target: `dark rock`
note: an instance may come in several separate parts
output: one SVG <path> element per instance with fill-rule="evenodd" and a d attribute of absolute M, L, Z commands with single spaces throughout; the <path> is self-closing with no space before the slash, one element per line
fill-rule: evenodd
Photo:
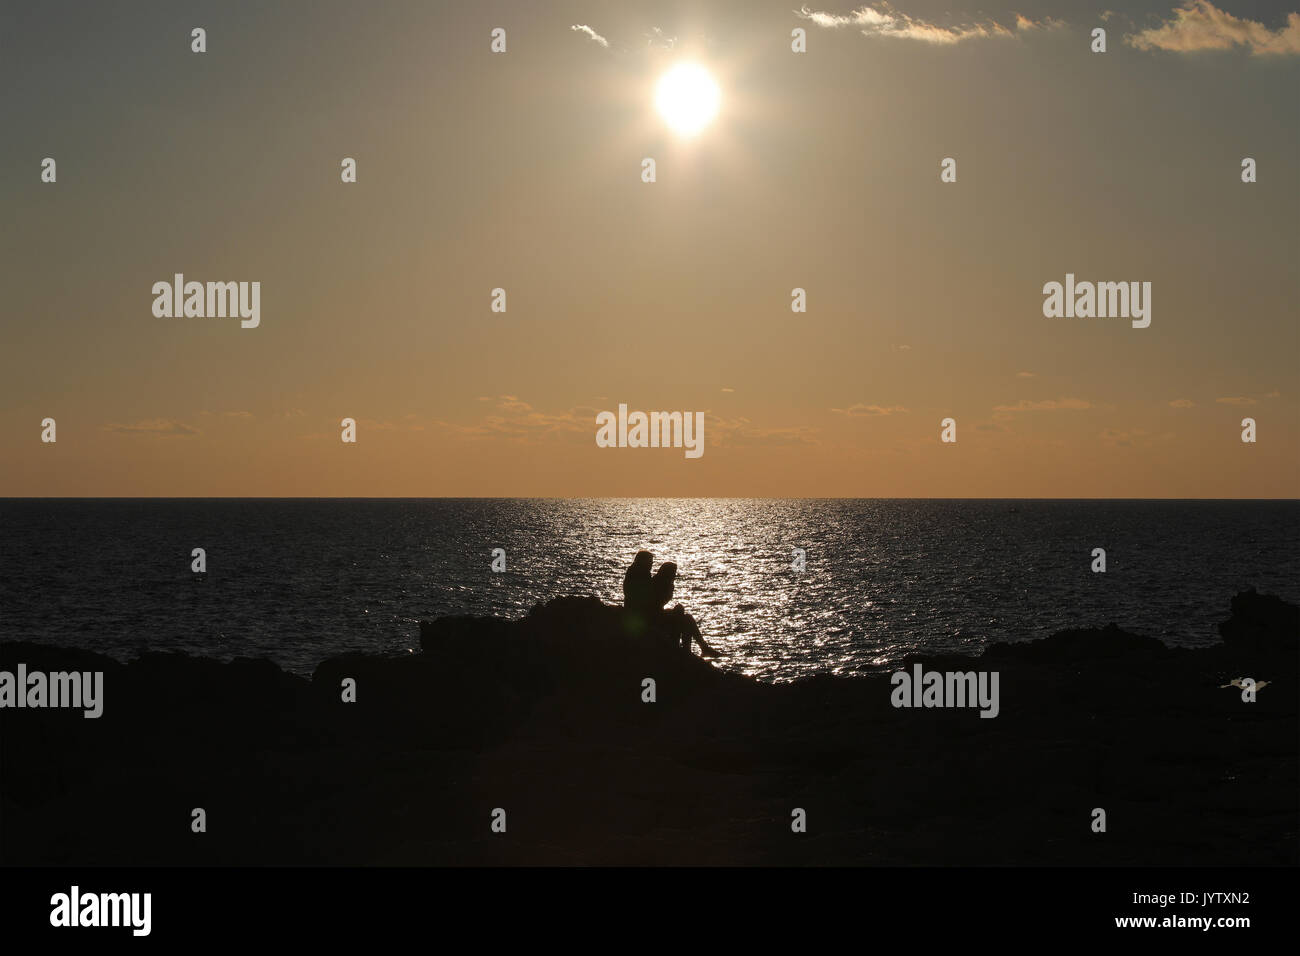
<path fill-rule="evenodd" d="M 25 643 L 0 643 L 0 669 L 104 671 L 105 716 L 87 721 L 78 711 L 0 710 L 0 855 L 10 864 L 203 863 L 859 863 L 1292 864 L 1297 863 L 1296 607 L 1249 591 L 1234 598 L 1222 645 L 1199 650 L 1174 649 L 1114 627 L 1062 631 L 1039 641 L 991 645 L 981 657 L 914 656 L 930 670 L 998 670 L 1001 714 L 991 721 L 968 709 L 893 709 L 888 675 L 820 676 L 775 686 L 723 671 L 650 633 L 632 633 L 621 610 L 589 597 L 558 597 L 514 621 L 458 616 L 420 624 L 422 653 L 396 657 L 347 654 L 321 662 L 309 683 L 264 660 L 217 661 L 152 651 L 125 665 L 91 652 Z M 1240 675 L 1271 681 L 1251 705 L 1220 684 Z M 510 812 L 510 841 L 492 840 L 487 817 L 499 805 Z M 788 815 L 795 805 L 808 809 L 812 839 L 791 838 Z M 196 841 L 187 824 L 196 805 L 209 811 L 211 838 Z M 1090 812 L 1097 805 L 1109 811 L 1108 833 L 1091 833 Z M 345 678 L 357 681 L 356 704 L 340 699 Z M 656 702 L 642 701 L 644 679 L 655 679 Z"/>
<path fill-rule="evenodd" d="M 1300 609 L 1272 595 L 1259 595 L 1253 588 L 1235 596 L 1231 602 L 1231 617 L 1219 625 L 1219 630 L 1228 651 L 1237 658 L 1253 659 L 1285 666 L 1288 662 L 1295 663 L 1300 645 Z"/>

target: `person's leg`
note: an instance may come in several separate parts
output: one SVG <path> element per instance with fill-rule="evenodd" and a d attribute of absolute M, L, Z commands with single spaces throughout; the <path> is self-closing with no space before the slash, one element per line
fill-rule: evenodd
<path fill-rule="evenodd" d="M 659 611 L 656 616 L 657 622 L 657 631 L 662 641 L 675 647 L 679 642 L 680 627 L 678 619 L 671 609 L 666 608 Z"/>
<path fill-rule="evenodd" d="M 671 640 L 672 643 L 676 644 L 676 631 L 673 618 L 671 614 L 667 609 L 658 611 L 655 616 L 656 628 L 656 632 L 660 640 Z"/>
<path fill-rule="evenodd" d="M 687 626 L 686 635 L 686 644 L 688 651 L 690 647 L 690 640 L 693 638 L 699 645 L 701 649 L 701 656 L 708 657 L 714 657 L 718 654 L 706 642 L 698 625 L 693 616 L 685 614 L 685 622 Z"/>
<path fill-rule="evenodd" d="M 682 605 L 678 604 L 671 610 L 670 615 L 672 623 L 672 634 L 675 643 L 679 643 L 689 654 L 691 645 L 691 631 L 687 622 L 689 618 Z"/>

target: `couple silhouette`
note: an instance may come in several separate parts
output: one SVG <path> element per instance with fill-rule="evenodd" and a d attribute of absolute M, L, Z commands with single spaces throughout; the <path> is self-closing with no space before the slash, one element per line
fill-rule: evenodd
<path fill-rule="evenodd" d="M 718 653 L 707 644 L 694 618 L 679 604 L 669 610 L 666 606 L 672 599 L 677 568 L 674 562 L 664 562 L 652 576 L 653 554 L 643 550 L 638 552 L 625 575 L 623 584 L 625 613 L 629 619 L 631 629 L 635 634 L 650 629 L 658 631 L 690 653 L 693 640 L 700 645 L 702 657 L 717 657 Z"/>

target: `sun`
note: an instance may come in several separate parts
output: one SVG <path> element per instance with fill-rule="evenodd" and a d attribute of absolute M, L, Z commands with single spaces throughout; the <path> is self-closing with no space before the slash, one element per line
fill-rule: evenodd
<path fill-rule="evenodd" d="M 655 99 L 656 108 L 670 127 L 681 136 L 694 136 L 706 127 L 718 113 L 720 102 L 720 91 L 715 81 L 706 69 L 696 63 L 679 63 L 662 76 L 657 85 Z"/>

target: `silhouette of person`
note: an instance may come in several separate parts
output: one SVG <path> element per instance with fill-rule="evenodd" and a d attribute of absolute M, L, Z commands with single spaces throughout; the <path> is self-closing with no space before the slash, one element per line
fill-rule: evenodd
<path fill-rule="evenodd" d="M 680 603 L 670 610 L 665 607 L 672 599 L 677 568 L 675 562 L 664 562 L 651 580 L 651 607 L 653 615 L 657 617 L 661 626 L 665 628 L 673 642 L 680 641 L 682 647 L 690 654 L 693 639 L 699 645 L 703 657 L 714 657 L 718 654 L 704 639 L 696 621 Z"/>
<path fill-rule="evenodd" d="M 632 564 L 625 573 L 623 585 L 625 616 L 629 619 L 629 630 L 638 634 L 647 627 L 655 609 L 652 605 L 652 586 L 651 569 L 654 555 L 644 549 L 637 553 Z"/>
<path fill-rule="evenodd" d="M 664 562 L 654 574 L 650 583 L 650 600 L 652 609 L 657 612 L 662 611 L 672 598 L 674 591 L 677 566 L 674 562 Z"/>

